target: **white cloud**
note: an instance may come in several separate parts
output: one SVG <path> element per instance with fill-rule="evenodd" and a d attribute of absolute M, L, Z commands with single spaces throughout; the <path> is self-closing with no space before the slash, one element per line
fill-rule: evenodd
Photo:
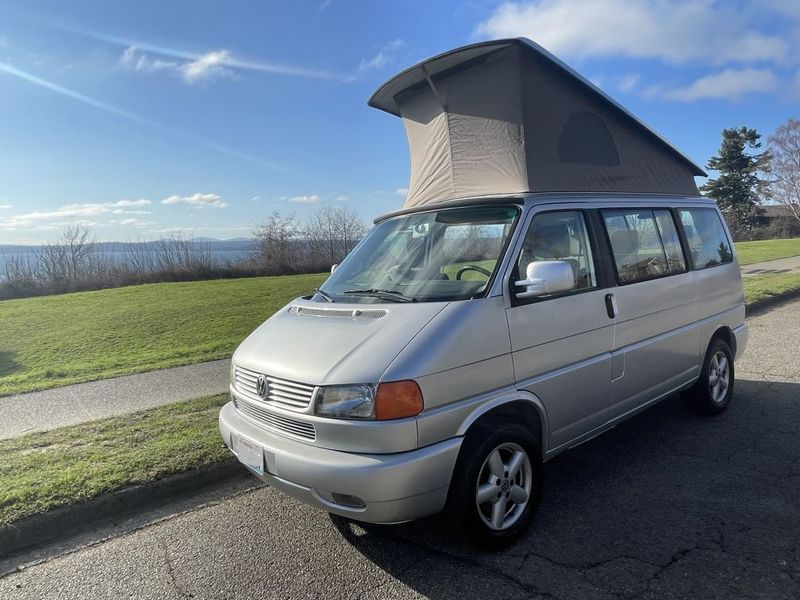
<path fill-rule="evenodd" d="M 151 204 L 151 201 L 146 199 L 139 199 L 137 200 L 122 200 L 112 203 L 105 204 L 106 206 L 115 207 L 133 207 L 149 205 Z"/>
<path fill-rule="evenodd" d="M 789 44 L 778 36 L 757 31 L 747 17 L 746 7 L 732 3 L 709 0 L 535 0 L 524 2 L 507 2 L 497 7 L 487 20 L 479 24 L 476 33 L 482 37 L 500 38 L 527 36 L 561 57 L 622 56 L 637 58 L 656 58 L 671 62 L 699 61 L 713 64 L 761 61 L 784 62 L 789 56 Z"/>
<path fill-rule="evenodd" d="M 669 100 L 683 101 L 687 102 L 705 99 L 721 99 L 736 100 L 747 94 L 771 92 L 778 88 L 779 82 L 775 75 L 770 71 L 750 68 L 744 69 L 730 69 L 705 76 L 685 86 L 668 89 L 657 86 L 652 86 L 646 89 L 644 93 L 645 97 L 657 97 Z"/>
<path fill-rule="evenodd" d="M 98 223 L 90 220 L 105 215 L 136 215 L 149 214 L 149 212 L 136 208 L 150 204 L 149 200 L 141 199 L 132 201 L 127 200 L 105 203 L 86 203 L 65 205 L 51 211 L 37 211 L 8 217 L 0 220 L 0 229 L 11 229 L 32 228 L 40 230 L 55 229 L 62 226 L 77 223 L 81 223 L 93 226 Z"/>
<path fill-rule="evenodd" d="M 172 61 L 168 61 L 153 57 L 140 53 L 136 47 L 131 46 L 124 50 L 118 62 L 120 66 L 136 71 L 146 72 L 169 71 L 178 71 L 180 67 L 179 63 Z"/>
<path fill-rule="evenodd" d="M 346 201 L 350 199 L 350 197 L 349 195 L 339 194 L 341 195 L 337 195 L 335 199 L 337 201 L 342 201 L 342 202 Z"/>
<path fill-rule="evenodd" d="M 360 73 L 364 73 L 369 71 L 382 69 L 388 65 L 393 59 L 395 53 L 406 44 L 402 39 L 396 39 L 383 46 L 375 56 L 370 59 L 362 60 L 357 71 Z"/>
<path fill-rule="evenodd" d="M 168 205 L 183 203 L 203 208 L 207 207 L 220 208 L 226 208 L 228 205 L 219 195 L 211 193 L 196 193 L 190 196 L 186 196 L 172 195 L 162 200 L 161 203 Z"/>
<path fill-rule="evenodd" d="M 618 86 L 619 90 L 626 93 L 631 91 L 635 88 L 638 83 L 640 79 L 640 74 L 627 74 L 622 77 L 619 81 Z"/>
<path fill-rule="evenodd" d="M 149 226 L 156 224 L 156 221 L 138 219 L 136 218 L 125 218 L 127 219 L 122 219 L 116 222 L 108 222 L 111 224 L 117 224 L 123 226 L 131 226 L 139 228 Z"/>
<path fill-rule="evenodd" d="M 13 206 L 10 204 L 0 204 L 0 210 L 7 209 L 9 209 Z"/>
<path fill-rule="evenodd" d="M 134 46 L 130 46 L 123 51 L 118 64 L 122 67 L 141 72 L 150 72 L 167 71 L 178 75 L 187 83 L 191 84 L 231 75 L 232 71 L 227 67 L 232 61 L 231 53 L 227 50 L 215 50 L 186 61 L 166 60 L 143 53 Z"/>
<path fill-rule="evenodd" d="M 394 191 L 397 195 L 406 196 L 408 193 L 408 188 L 398 188 Z"/>
<path fill-rule="evenodd" d="M 193 61 L 182 65 L 181 70 L 184 79 L 189 83 L 193 83 L 210 80 L 219 77 L 227 76 L 231 75 L 231 71 L 224 66 L 231 60 L 231 53 L 227 50 L 216 50 L 205 54 Z"/>
<path fill-rule="evenodd" d="M 311 194 L 309 195 L 301 195 L 287 198 L 289 201 L 295 203 L 313 203 L 318 202 L 320 198 L 317 194 Z"/>

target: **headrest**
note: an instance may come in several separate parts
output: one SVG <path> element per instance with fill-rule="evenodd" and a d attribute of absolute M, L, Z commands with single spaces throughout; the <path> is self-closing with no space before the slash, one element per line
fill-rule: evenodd
<path fill-rule="evenodd" d="M 556 259 L 566 257 L 571 255 L 571 240 L 568 226 L 564 224 L 556 224 L 552 225 L 539 225 L 534 227 L 533 252 L 534 256 L 538 259 Z"/>
<path fill-rule="evenodd" d="M 619 230 L 611 233 L 610 239 L 614 253 L 617 254 L 636 254 L 639 248 L 639 232 L 635 230 Z"/>

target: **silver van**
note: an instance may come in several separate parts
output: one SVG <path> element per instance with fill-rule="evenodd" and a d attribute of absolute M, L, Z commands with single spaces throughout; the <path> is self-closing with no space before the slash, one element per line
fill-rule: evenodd
<path fill-rule="evenodd" d="M 225 443 L 250 471 L 272 486 L 332 513 L 364 522 L 398 523 L 449 510 L 478 542 L 495 548 L 522 535 L 534 516 L 542 488 L 541 463 L 596 436 L 673 393 L 684 391 L 698 411 L 715 415 L 732 401 L 735 362 L 747 344 L 743 291 L 732 242 L 716 205 L 694 193 L 670 193 L 657 186 L 680 189 L 700 170 L 585 80 L 526 39 L 474 45 L 426 61 L 388 82 L 392 98 L 433 89 L 446 116 L 464 99 L 470 86 L 450 82 L 469 74 L 485 82 L 483 69 L 502 70 L 504 59 L 536 58 L 545 74 L 585 100 L 578 109 L 601 118 L 617 156 L 617 164 L 599 164 L 610 148 L 602 144 L 562 171 L 560 187 L 573 187 L 576 169 L 589 186 L 601 188 L 611 179 L 622 189 L 610 191 L 539 191 L 541 167 L 525 159 L 523 193 L 502 189 L 519 181 L 497 180 L 492 156 L 480 162 L 495 173 L 485 179 L 458 172 L 456 156 L 447 174 L 426 172 L 428 160 L 415 165 L 412 134 L 412 182 L 405 208 L 377 219 L 373 228 L 315 294 L 292 301 L 258 328 L 236 349 L 231 366 L 231 401 L 222 410 L 218 422 Z M 476 141 L 462 121 L 449 135 L 450 151 L 474 153 Z M 575 109 L 565 100 L 556 143 L 594 126 L 584 115 L 578 132 L 568 129 Z M 426 197 L 441 176 L 457 184 L 440 199 Z M 645 179 L 625 178 L 625 169 L 645 168 L 634 161 L 652 155 Z M 530 155 L 532 122 L 523 114 L 523 155 Z M 654 178 L 654 189 L 639 193 L 624 187 Z M 453 198 L 470 185 L 481 193 Z M 411 126 L 437 126 L 435 117 Z M 462 111 L 491 121 L 477 109 Z M 370 103 L 381 107 L 380 90 Z M 459 134 L 474 142 L 459 145 Z"/>

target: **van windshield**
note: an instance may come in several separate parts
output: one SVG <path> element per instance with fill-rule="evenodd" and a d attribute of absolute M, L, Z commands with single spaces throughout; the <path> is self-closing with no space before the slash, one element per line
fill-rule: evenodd
<path fill-rule="evenodd" d="M 502 205 L 453 208 L 396 217 L 377 224 L 320 288 L 319 300 L 342 302 L 413 302 L 463 300 L 476 297 L 485 293 L 520 212 L 519 207 Z"/>

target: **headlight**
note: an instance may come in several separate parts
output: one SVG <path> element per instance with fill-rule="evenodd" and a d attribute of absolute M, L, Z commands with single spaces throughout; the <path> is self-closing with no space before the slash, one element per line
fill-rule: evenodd
<path fill-rule="evenodd" d="M 319 416 L 347 419 L 373 419 L 375 414 L 374 407 L 374 396 L 375 388 L 371 385 L 350 385 L 345 386 L 321 387 L 318 393 L 315 409 L 315 413 Z"/>
<path fill-rule="evenodd" d="M 321 387 L 318 394 L 314 413 L 319 416 L 344 419 L 379 420 L 389 420 L 416 416 L 425 408 L 421 391 L 417 383 L 412 380 L 382 383 L 377 386 L 369 384 L 341 386 Z"/>

